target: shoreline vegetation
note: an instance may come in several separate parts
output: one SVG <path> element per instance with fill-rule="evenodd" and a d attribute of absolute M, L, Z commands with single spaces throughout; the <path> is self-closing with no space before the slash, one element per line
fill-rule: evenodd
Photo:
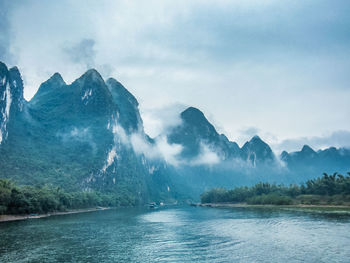
<path fill-rule="evenodd" d="M 276 207 L 313 208 L 350 208 L 350 176 L 346 176 L 336 173 L 329 175 L 324 172 L 324 175 L 315 179 L 306 181 L 305 184 L 297 185 L 296 184 L 287 186 L 265 183 L 259 183 L 250 187 L 239 187 L 229 190 L 222 188 L 215 188 L 201 194 L 201 202 L 200 206 L 221 207 L 257 207 L 266 206 Z"/>
<path fill-rule="evenodd" d="M 38 186 L 17 186 L 13 181 L 6 179 L 0 179 L 0 215 L 15 215 L 20 217 L 24 217 L 36 214 L 40 216 L 56 213 L 68 213 L 71 211 L 83 211 L 101 207 L 135 206 L 136 204 L 135 199 L 127 193 L 104 193 L 93 191 L 67 192 L 59 187 L 54 187 L 50 185 Z"/>

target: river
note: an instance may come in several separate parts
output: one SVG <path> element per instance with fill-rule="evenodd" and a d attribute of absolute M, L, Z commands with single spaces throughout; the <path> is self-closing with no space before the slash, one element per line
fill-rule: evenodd
<path fill-rule="evenodd" d="M 66 215 L 21 221 L 0 223 L 0 262 L 96 262 L 100 263 L 107 262 L 284 262 L 350 262 L 350 217 L 345 215 L 330 215 L 312 212 L 285 211 L 280 209 L 260 208 L 233 208 L 176 207 L 156 210 L 136 208 L 127 208 Z"/>

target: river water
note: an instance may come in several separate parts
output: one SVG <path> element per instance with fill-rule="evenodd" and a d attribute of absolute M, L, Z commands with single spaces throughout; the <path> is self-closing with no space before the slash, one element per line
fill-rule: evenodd
<path fill-rule="evenodd" d="M 285 211 L 280 209 L 256 208 L 232 208 L 176 207 L 156 210 L 129 208 L 74 214 L 22 221 L 0 223 L 0 262 L 123 262 L 284 262 L 350 262 L 350 216 L 332 215 L 308 212 Z"/>

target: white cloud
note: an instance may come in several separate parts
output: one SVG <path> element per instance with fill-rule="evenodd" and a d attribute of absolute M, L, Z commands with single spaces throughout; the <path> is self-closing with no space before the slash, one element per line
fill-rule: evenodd
<path fill-rule="evenodd" d="M 198 156 L 193 160 L 190 163 L 190 165 L 212 165 L 220 163 L 221 160 L 220 159 L 216 152 L 212 151 L 208 146 L 202 143 L 201 142 L 200 148 L 200 152 Z"/>
<path fill-rule="evenodd" d="M 121 127 L 116 120 L 111 128 L 115 137 L 114 141 L 115 144 L 120 143 L 126 146 L 131 148 L 136 154 L 143 155 L 148 159 L 153 160 L 164 160 L 168 163 L 175 166 L 179 165 L 178 154 L 182 151 L 182 146 L 175 144 L 169 144 L 164 136 L 158 136 L 154 141 L 154 143 L 149 142 L 144 133 L 140 131 L 128 135 L 125 131 L 122 126 Z M 114 145 L 112 149 L 108 155 L 106 163 L 107 163 L 107 167 L 110 166 L 116 156 L 116 149 Z"/>
<path fill-rule="evenodd" d="M 147 158 L 152 159 L 159 158 L 161 157 L 156 147 L 150 143 L 146 141 L 146 140 L 142 134 L 137 133 L 133 133 L 130 137 L 130 142 L 134 151 L 139 154 L 144 154 Z"/>
<path fill-rule="evenodd" d="M 182 146 L 177 144 L 169 144 L 166 138 L 162 136 L 163 137 L 157 137 L 154 144 L 152 144 L 146 140 L 146 139 L 143 135 L 138 133 L 135 133 L 130 136 L 130 141 L 133 149 L 135 153 L 142 154 L 147 158 L 152 160 L 153 159 L 165 160 L 169 164 L 176 166 L 182 163 L 178 156 L 182 149 Z"/>
<path fill-rule="evenodd" d="M 166 134 L 169 129 L 179 125 L 181 125 L 182 121 L 180 117 L 180 113 L 188 107 L 181 104 L 173 104 L 164 107 L 158 108 L 154 108 L 142 109 L 141 113 L 144 124 L 145 132 L 152 137 L 156 137 L 162 134 Z"/>
<path fill-rule="evenodd" d="M 183 147 L 181 145 L 177 144 L 170 144 L 168 143 L 166 138 L 164 137 L 158 137 L 156 140 L 156 144 L 159 151 L 167 163 L 169 163 L 175 166 L 178 166 L 181 162 L 179 159 L 179 155 L 181 152 Z"/>

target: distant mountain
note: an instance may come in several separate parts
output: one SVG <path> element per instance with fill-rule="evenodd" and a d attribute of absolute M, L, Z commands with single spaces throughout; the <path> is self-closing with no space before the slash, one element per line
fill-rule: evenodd
<path fill-rule="evenodd" d="M 201 111 L 193 107 L 189 107 L 180 114 L 182 122 L 181 124 L 175 127 L 167 134 L 169 143 L 180 144 L 183 148 L 181 155 L 184 158 L 188 158 L 193 159 L 199 156 L 204 146 L 208 148 L 219 156 L 221 161 L 225 161 L 235 159 L 241 159 L 255 166 L 260 163 L 264 163 L 268 161 L 274 161 L 275 157 L 269 145 L 262 141 L 259 136 L 254 136 L 250 141 L 245 143 L 241 149 L 236 142 L 229 141 L 224 134 L 219 134 L 211 123 L 209 122 Z"/>
<path fill-rule="evenodd" d="M 241 159 L 246 160 L 251 163 L 254 167 L 260 163 L 264 163 L 274 161 L 275 159 L 274 153 L 272 151 L 268 144 L 261 140 L 259 136 L 254 136 L 250 141 L 245 143 L 242 148 L 241 151 Z"/>
<path fill-rule="evenodd" d="M 27 102 L 23 97 L 23 82 L 19 71 L 16 67 L 8 69 L 6 65 L 0 62 L 0 178 L 11 178 L 20 184 L 41 185 L 48 184 L 61 187 L 68 191 L 99 191 L 103 193 L 115 193 L 122 203 L 145 203 L 149 201 L 172 201 L 189 198 L 197 198 L 203 190 L 213 187 L 232 187 L 238 185 L 248 185 L 263 181 L 282 183 L 298 183 L 317 176 L 324 172 L 350 172 L 350 149 L 332 148 L 316 151 L 305 145 L 301 151 L 291 153 L 283 152 L 280 156 L 276 156 L 268 145 L 259 136 L 255 136 L 240 148 L 237 143 L 229 140 L 224 134 L 220 134 L 199 109 L 190 107 L 180 113 L 181 123 L 155 138 L 151 138 L 145 133 L 137 99 L 120 83 L 111 77 L 106 82 L 96 70 L 90 69 L 71 84 L 66 84 L 61 75 L 56 73 L 41 85 L 33 98 Z M 177 148 L 171 160 L 162 153 Z M 166 138 L 165 142 L 159 139 Z"/>
<path fill-rule="evenodd" d="M 183 149 L 181 153 L 181 157 L 191 159 L 197 157 L 201 152 L 203 145 L 208 146 L 209 149 L 217 154 L 221 160 L 225 160 L 239 156 L 240 150 L 236 142 L 230 142 L 224 134 L 218 134 L 213 125 L 209 122 L 201 111 L 194 107 L 190 107 L 183 111 L 180 115 L 182 122 L 179 126 L 174 127 L 167 136 L 169 143 L 182 145 Z"/>
<path fill-rule="evenodd" d="M 331 147 L 323 150 L 315 151 L 308 145 L 304 145 L 300 151 L 288 153 L 284 151 L 281 155 L 281 160 L 285 163 L 289 170 L 291 170 L 297 173 L 305 173 L 312 174 L 326 172 L 330 173 L 333 172 L 339 172 L 344 173 L 350 170 L 350 150 L 345 148 L 341 148 L 337 149 L 335 147 Z"/>

